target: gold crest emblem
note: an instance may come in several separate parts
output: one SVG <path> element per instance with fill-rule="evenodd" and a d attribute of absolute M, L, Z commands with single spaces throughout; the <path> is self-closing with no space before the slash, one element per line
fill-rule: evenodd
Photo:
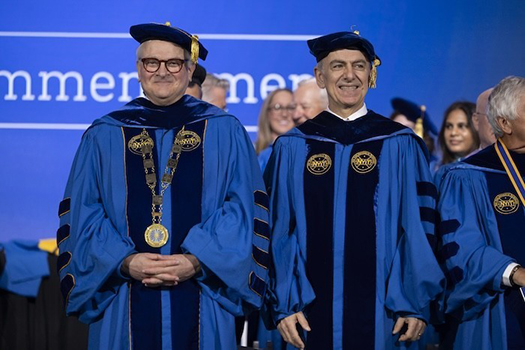
<path fill-rule="evenodd" d="M 360 151 L 354 155 L 351 159 L 351 165 L 354 170 L 358 173 L 363 174 L 367 173 L 374 169 L 377 163 L 377 159 L 373 154 L 367 151 Z"/>
<path fill-rule="evenodd" d="M 142 149 L 145 145 L 146 146 L 151 149 L 154 147 L 154 142 L 146 131 L 143 131 L 142 133 L 130 139 L 128 143 L 128 149 L 134 154 L 138 155 L 142 155 Z"/>
<path fill-rule="evenodd" d="M 183 130 L 178 133 L 178 144 L 181 146 L 182 150 L 187 152 L 195 149 L 201 144 L 201 140 L 200 136 L 196 133 L 192 131 L 187 130 Z"/>
<path fill-rule="evenodd" d="M 329 155 L 324 153 L 319 154 L 315 154 L 310 157 L 307 162 L 307 167 L 308 171 L 314 175 L 322 175 L 329 171 L 332 165 L 332 161 Z"/>
<path fill-rule="evenodd" d="M 494 199 L 493 204 L 494 207 L 497 212 L 505 215 L 514 213 L 518 210 L 519 206 L 519 201 L 517 197 L 513 194 L 509 192 L 505 192 L 497 195 Z"/>

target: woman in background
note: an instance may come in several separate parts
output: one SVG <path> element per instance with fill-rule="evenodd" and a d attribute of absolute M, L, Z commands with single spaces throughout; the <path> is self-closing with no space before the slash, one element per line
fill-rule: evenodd
<path fill-rule="evenodd" d="M 453 163 L 466 157 L 478 150 L 480 145 L 478 133 L 474 128 L 472 121 L 472 117 L 476 107 L 474 103 L 465 101 L 459 101 L 452 104 L 447 108 L 438 137 L 438 142 L 442 152 L 442 159 L 438 166 L 438 168 L 434 177 L 435 183 L 438 188 L 442 178 L 446 171 L 450 166 L 442 166 Z"/>
<path fill-rule="evenodd" d="M 268 161 L 272 151 L 272 147 L 273 143 L 277 137 L 287 132 L 294 127 L 293 114 L 295 107 L 291 90 L 285 88 L 283 89 L 277 89 L 271 92 L 265 100 L 262 105 L 258 120 L 258 134 L 255 143 L 255 149 L 258 156 L 260 166 L 263 172 Z"/>

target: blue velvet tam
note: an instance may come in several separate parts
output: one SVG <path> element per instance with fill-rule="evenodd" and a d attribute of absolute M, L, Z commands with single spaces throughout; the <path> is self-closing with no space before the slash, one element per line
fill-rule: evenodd
<path fill-rule="evenodd" d="M 311 54 L 316 57 L 317 63 L 326 57 L 331 52 L 343 49 L 360 50 L 368 61 L 376 66 L 380 66 L 380 61 L 378 56 L 375 53 L 373 45 L 366 39 L 362 37 L 356 32 L 338 32 L 315 38 L 307 41 Z"/>
<path fill-rule="evenodd" d="M 431 120 L 426 110 L 425 106 L 419 105 L 415 103 L 405 99 L 396 97 L 391 100 L 391 104 L 394 110 L 405 116 L 408 119 L 415 123 L 422 115 L 423 117 L 423 125 L 424 129 L 433 134 L 437 136 L 437 128 Z"/>
<path fill-rule="evenodd" d="M 179 28 L 171 26 L 169 22 L 164 23 L 166 24 L 150 23 L 130 26 L 130 33 L 133 38 L 141 44 L 150 40 L 160 40 L 174 43 L 191 53 L 193 62 L 196 63 L 198 58 L 205 60 L 208 53 L 207 49 L 201 44 L 196 35 L 192 35 L 185 31 Z"/>

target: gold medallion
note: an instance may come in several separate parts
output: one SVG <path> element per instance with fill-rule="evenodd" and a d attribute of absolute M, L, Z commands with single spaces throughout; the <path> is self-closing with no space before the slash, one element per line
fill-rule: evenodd
<path fill-rule="evenodd" d="M 152 149 L 154 147 L 154 143 L 148 133 L 144 130 L 142 133 L 130 139 L 128 143 L 128 149 L 134 154 L 138 155 L 142 155 L 142 150 L 144 146 L 145 146 Z"/>
<path fill-rule="evenodd" d="M 376 157 L 371 153 L 367 151 L 360 151 L 354 155 L 351 159 L 351 163 L 352 167 L 357 173 L 364 174 L 369 172 L 374 169 L 377 163 Z"/>
<path fill-rule="evenodd" d="M 177 134 L 178 144 L 182 149 L 182 151 L 187 151 L 185 152 L 191 151 L 195 149 L 201 144 L 201 140 L 200 136 L 196 133 L 192 131 L 186 130 L 182 130 Z"/>
<path fill-rule="evenodd" d="M 146 229 L 145 234 L 145 240 L 148 245 L 152 247 L 157 248 L 164 246 L 167 243 L 169 236 L 168 230 L 164 226 L 160 224 L 152 224 Z"/>
<path fill-rule="evenodd" d="M 514 213 L 518 210 L 519 206 L 519 201 L 517 197 L 513 194 L 509 192 L 505 192 L 497 195 L 494 199 L 493 204 L 494 207 L 497 212 L 505 215 Z"/>
<path fill-rule="evenodd" d="M 319 154 L 315 154 L 310 157 L 307 162 L 307 167 L 308 171 L 314 175 L 322 175 L 328 172 L 332 165 L 332 161 L 329 155 L 324 153 Z"/>

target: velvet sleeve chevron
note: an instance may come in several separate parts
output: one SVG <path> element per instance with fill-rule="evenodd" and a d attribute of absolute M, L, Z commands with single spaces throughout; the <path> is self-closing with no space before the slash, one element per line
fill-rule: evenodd
<path fill-rule="evenodd" d="M 503 254 L 498 231 L 498 225 L 494 216 L 485 178 L 480 171 L 476 171 L 456 168 L 447 173 L 443 181 L 440 190 L 441 195 L 439 205 L 441 220 L 439 227 L 439 236 L 442 243 L 438 256 L 445 269 L 447 280 L 447 312 L 462 320 L 468 320 L 474 318 L 502 292 L 501 280 L 503 272 L 507 266 L 514 259 Z"/>
<path fill-rule="evenodd" d="M 380 183 L 377 196 L 378 206 L 378 222 L 384 223 L 378 226 L 378 256 L 385 256 L 387 262 L 391 261 L 387 275 L 385 307 L 398 315 L 409 315 L 421 318 L 427 321 L 439 319 L 439 315 L 432 312 L 442 308 L 445 280 L 434 254 L 436 243 L 435 229 L 438 216 L 436 209 L 437 191 L 432 182 L 427 162 L 419 139 L 411 135 L 406 135 L 387 140 L 383 148 L 382 161 L 383 167 L 380 171 Z M 391 233 L 397 231 L 397 236 Z"/>
<path fill-rule="evenodd" d="M 293 158 L 301 159 L 305 157 L 305 147 L 298 139 L 286 138 L 279 138 L 274 146 L 274 151 L 265 170 L 265 180 L 270 198 L 270 222 L 272 241 L 272 259 L 269 288 L 263 317 L 268 326 L 272 327 L 279 320 L 296 312 L 302 311 L 312 302 L 315 297 L 314 291 L 307 277 L 305 246 L 300 243 L 305 241 L 305 229 L 300 224 L 306 221 L 304 217 L 304 209 L 300 209 L 301 205 L 296 202 L 296 198 L 300 197 L 297 192 L 302 190 L 302 167 L 293 166 Z"/>
<path fill-rule="evenodd" d="M 67 315 L 77 315 L 82 322 L 90 323 L 98 317 L 104 311 L 116 294 L 117 289 L 126 281 L 120 273 L 120 265 L 122 260 L 133 251 L 133 244 L 128 238 L 117 232 L 105 213 L 101 198 L 99 183 L 101 175 L 98 169 L 100 150 L 93 138 L 93 130 L 89 130 L 84 136 L 75 158 L 66 188 L 65 195 L 59 206 L 59 212 L 60 224 L 57 233 L 57 241 L 60 253 L 57 263 L 57 267 L 61 281 L 60 287 L 65 301 Z"/>

